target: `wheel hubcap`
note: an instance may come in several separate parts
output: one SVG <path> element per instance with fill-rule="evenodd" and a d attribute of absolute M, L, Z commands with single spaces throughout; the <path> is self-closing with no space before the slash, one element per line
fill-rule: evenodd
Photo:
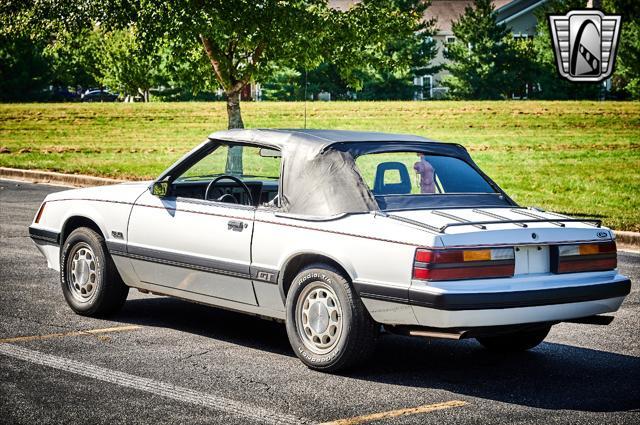
<path fill-rule="evenodd" d="M 68 286 L 72 295 L 78 300 L 84 302 L 88 301 L 96 292 L 97 269 L 95 256 L 93 250 L 86 244 L 80 242 L 73 250 L 69 258 Z"/>
<path fill-rule="evenodd" d="M 340 339 L 342 328 L 342 310 L 335 292 L 326 284 L 322 282 L 315 282 L 308 285 L 299 297 L 297 305 L 297 324 L 298 332 L 305 346 L 314 353 L 323 354 L 332 350 Z"/>
<path fill-rule="evenodd" d="M 309 325 L 312 329 L 314 333 L 319 334 L 323 334 L 327 330 L 329 323 L 329 315 L 327 307 L 320 302 L 314 302 L 309 309 L 308 316 Z"/>

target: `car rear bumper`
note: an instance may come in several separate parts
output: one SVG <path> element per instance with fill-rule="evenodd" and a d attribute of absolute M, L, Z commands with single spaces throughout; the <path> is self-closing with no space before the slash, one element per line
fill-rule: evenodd
<path fill-rule="evenodd" d="M 423 289 L 409 289 L 409 305 L 449 311 L 476 310 L 503 309 L 573 303 L 623 297 L 630 293 L 631 281 L 627 278 L 622 278 L 595 284 L 531 290 L 515 291 L 482 292 L 472 293 L 465 292 L 459 293 L 453 292 L 427 291 Z"/>
<path fill-rule="evenodd" d="M 417 306 L 411 306 L 418 325 L 439 328 L 468 328 L 513 325 L 529 323 L 550 322 L 555 322 L 591 316 L 616 311 L 624 301 L 624 296 L 620 297 L 572 303 L 555 304 L 527 307 L 496 309 L 468 310 L 441 310 Z"/>
<path fill-rule="evenodd" d="M 462 328 L 484 326 L 497 326 L 544 322 L 562 321 L 616 311 L 630 291 L 631 283 L 629 279 L 619 274 L 600 280 L 591 278 L 580 282 L 568 281 L 565 286 L 530 284 L 527 290 L 488 290 L 492 285 L 486 285 L 483 290 L 471 291 L 466 288 L 457 291 L 455 286 L 445 289 L 424 284 L 405 287 L 403 292 L 398 288 L 391 289 L 357 283 L 356 287 L 373 318 L 382 324 L 425 326 L 439 328 Z"/>

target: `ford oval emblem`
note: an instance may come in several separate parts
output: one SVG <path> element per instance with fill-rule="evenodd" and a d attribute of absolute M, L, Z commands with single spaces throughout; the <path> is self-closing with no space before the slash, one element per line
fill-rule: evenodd
<path fill-rule="evenodd" d="M 606 232 L 601 232 L 603 231 L 597 233 L 597 235 L 598 238 L 606 238 L 608 237 L 608 233 Z"/>
<path fill-rule="evenodd" d="M 536 233 L 532 233 L 531 235 L 532 239 L 535 239 L 533 240 L 537 239 L 538 235 Z"/>

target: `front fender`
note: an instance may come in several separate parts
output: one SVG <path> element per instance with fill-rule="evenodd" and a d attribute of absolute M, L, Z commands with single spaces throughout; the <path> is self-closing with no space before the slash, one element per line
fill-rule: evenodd
<path fill-rule="evenodd" d="M 107 242 L 111 240 L 122 243 L 128 238 L 126 234 L 128 218 L 133 205 L 121 203 L 115 203 L 107 201 L 87 200 L 62 200 L 60 201 L 51 201 L 47 203 L 39 225 L 48 229 L 56 231 L 60 233 L 60 244 L 64 244 L 64 239 L 70 232 L 69 224 L 75 218 L 81 218 L 92 221 L 98 228 Z M 115 238 L 111 232 L 121 232 L 122 238 Z"/>

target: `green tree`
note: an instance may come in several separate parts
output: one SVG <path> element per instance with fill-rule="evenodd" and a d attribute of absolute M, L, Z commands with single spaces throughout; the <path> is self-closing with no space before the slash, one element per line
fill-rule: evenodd
<path fill-rule="evenodd" d="M 416 0 L 363 0 L 344 12 L 330 8 L 326 0 L 294 0 L 285 2 L 278 0 L 202 0 L 198 1 L 184 0 L 169 2 L 157 0 L 141 0 L 138 15 L 138 24 L 152 35 L 160 35 L 181 40 L 183 46 L 190 48 L 197 44 L 202 45 L 218 82 L 226 94 L 229 128 L 244 127 L 240 107 L 240 95 L 243 88 L 252 81 L 261 81 L 271 76 L 276 68 L 286 66 L 295 69 L 310 69 L 325 61 L 337 66 L 343 78 L 357 85 L 356 71 L 364 62 L 379 66 L 406 63 L 406 56 L 390 56 L 385 54 L 387 43 L 391 40 L 411 39 L 422 20 L 423 2 Z"/>
<path fill-rule="evenodd" d="M 396 73 L 385 71 L 375 71 L 367 74 L 368 78 L 364 82 L 362 89 L 357 94 L 358 99 L 365 100 L 412 100 L 414 96 L 415 86 L 414 88 L 412 75 L 402 72 Z"/>
<path fill-rule="evenodd" d="M 21 31 L 29 33 L 32 38 L 57 39 L 62 32 L 75 33 L 99 25 L 101 30 L 107 32 L 135 27 L 142 46 L 147 47 L 163 40 L 170 42 L 177 56 L 185 57 L 197 47 L 203 50 L 218 83 L 226 93 L 229 128 L 244 127 L 240 107 L 240 95 L 244 87 L 252 81 L 260 81 L 282 65 L 296 69 L 311 69 L 323 62 L 334 64 L 344 79 L 356 87 L 358 72 L 364 62 L 375 68 L 407 66 L 408 57 L 399 50 L 389 56 L 387 48 L 390 42 L 413 40 L 423 21 L 424 3 L 420 0 L 363 0 L 354 4 L 346 12 L 330 8 L 327 0 L 153 0 L 85 0 L 74 2 L 63 0 L 5 0 L 0 6 L 0 31 L 11 32 Z M 200 64 L 194 64 L 195 69 L 200 69 Z"/>
<path fill-rule="evenodd" d="M 354 90 L 350 88 L 349 84 L 342 76 L 339 69 L 333 64 L 325 62 L 310 70 L 299 70 L 298 84 L 300 88 L 297 99 L 303 99 L 306 91 L 308 99 L 316 98 L 320 92 L 327 92 L 331 94 L 331 99 L 337 100 L 339 99 L 348 100 L 352 98 L 350 95 Z M 352 78 L 357 78 L 359 82 L 359 76 L 352 76 Z"/>
<path fill-rule="evenodd" d="M 71 86 L 75 88 L 82 87 L 86 88 L 100 85 L 101 75 L 99 60 L 101 36 L 98 30 L 86 28 L 77 32 L 61 31 L 44 49 L 44 54 L 52 61 L 52 84 L 58 86 Z"/>
<path fill-rule="evenodd" d="M 510 64 L 515 60 L 515 54 L 508 40 L 511 36 L 506 26 L 497 24 L 494 13 L 494 7 L 491 0 L 475 0 L 473 5 L 466 6 L 464 13 L 457 22 L 453 22 L 452 29 L 457 41 L 447 45 L 445 57 L 452 62 L 445 67 L 452 74 L 445 79 L 444 83 L 450 90 L 450 95 L 456 98 L 473 99 L 498 99 L 507 97 L 514 91 L 516 83 L 521 84 L 514 80 Z"/>
<path fill-rule="evenodd" d="M 161 76 L 160 66 L 162 59 L 158 48 L 144 46 L 138 37 L 136 28 L 132 25 L 130 28 L 101 33 L 101 40 L 99 46 L 99 67 L 102 75 L 101 80 L 102 84 L 118 91 L 126 97 L 141 95 L 145 101 L 149 101 L 149 89 L 154 85 L 160 82 Z"/>
<path fill-rule="evenodd" d="M 262 85 L 262 95 L 264 100 L 270 100 L 293 101 L 303 99 L 304 95 L 300 96 L 300 91 L 301 87 L 300 82 L 301 73 L 294 69 L 286 67 L 281 67 L 272 74 Z"/>
<path fill-rule="evenodd" d="M 159 71 L 161 84 L 169 87 L 155 92 L 156 96 L 165 100 L 221 100 L 217 93 L 220 88 L 219 84 L 211 70 L 211 66 L 201 46 L 195 45 L 189 49 L 177 47 L 172 40 L 165 40 L 160 46 L 159 54 L 161 58 Z"/>
<path fill-rule="evenodd" d="M 538 74 L 538 67 L 535 58 L 536 51 L 535 50 L 534 39 L 528 38 L 514 38 L 508 37 L 504 40 L 512 54 L 509 63 L 507 64 L 508 72 L 513 83 L 511 87 L 512 94 L 519 97 L 531 98 L 536 96 L 538 88 L 537 82 Z"/>
<path fill-rule="evenodd" d="M 614 13 L 622 15 L 622 20 L 615 72 L 612 77 L 613 87 L 613 91 L 635 99 L 640 99 L 640 3 L 636 0 L 603 0 L 602 6 L 605 13 Z"/>
<path fill-rule="evenodd" d="M 163 1 L 157 0 L 140 0 L 136 18 L 140 27 L 145 29 L 148 39 L 165 37 L 176 41 L 176 46 L 188 52 L 197 46 L 203 49 L 218 82 L 226 93 L 229 128 L 244 127 L 240 109 L 240 96 L 243 88 L 264 71 L 272 61 L 297 57 L 303 50 L 311 51 L 312 41 L 305 38 L 314 36 L 320 24 L 319 3 L 302 1 L 284 2 L 273 0 L 254 1 L 192 0 Z"/>
<path fill-rule="evenodd" d="M 533 54 L 536 77 L 536 84 L 539 89 L 531 96 L 546 99 L 597 99 L 602 89 L 602 83 L 579 83 L 567 81 L 559 75 L 548 23 L 547 14 L 565 14 L 571 10 L 586 8 L 587 4 L 586 0 L 550 0 L 536 13 L 537 19 L 536 36 L 533 42 Z"/>
<path fill-rule="evenodd" d="M 278 66 L 308 69 L 326 61 L 336 65 L 346 80 L 351 81 L 355 70 L 367 63 L 377 66 L 390 66 L 403 57 L 385 55 L 387 41 L 413 37 L 416 28 L 423 19 L 421 0 L 362 0 L 344 12 L 330 8 L 327 0 L 132 0 L 85 0 L 77 2 L 62 0 L 6 0 L 0 6 L 0 25 L 6 28 L 32 31 L 47 39 L 63 30 L 74 31 L 99 24 L 104 30 L 120 29 L 135 25 L 146 44 L 153 44 L 155 40 L 166 39 L 188 52 L 198 45 L 204 49 L 218 83 L 226 93 L 229 128 L 244 127 L 240 107 L 240 95 L 243 88 L 253 80 L 260 80 Z M 237 170 L 241 157 L 236 153 L 233 157 L 230 169 Z"/>
<path fill-rule="evenodd" d="M 329 92 L 333 99 L 351 99 L 356 96 L 362 99 L 412 99 L 414 94 L 413 77 L 434 73 L 438 70 L 430 65 L 437 52 L 436 44 L 432 37 L 436 33 L 435 20 L 426 21 L 422 18 L 426 10 L 430 5 L 430 1 L 416 0 L 393 0 L 389 2 L 371 2 L 379 7 L 403 11 L 413 17 L 407 24 L 403 31 L 387 31 L 382 45 L 367 52 L 347 55 L 348 63 L 345 63 L 345 58 L 327 54 L 319 65 L 309 69 L 301 68 L 296 69 L 297 79 L 293 73 L 286 74 L 278 70 L 274 76 L 268 76 L 263 82 L 263 93 L 269 98 L 303 99 L 305 84 L 310 98 L 321 92 Z M 275 89 L 281 86 L 286 93 Z M 362 43 L 368 42 L 363 39 Z"/>
<path fill-rule="evenodd" d="M 51 78 L 51 61 L 43 53 L 44 46 L 38 43 L 34 43 L 25 36 L 11 37 L 4 35 L 0 35 L 0 100 L 7 101 L 39 100 L 44 98 L 43 90 L 48 86 Z"/>
<path fill-rule="evenodd" d="M 415 88 L 413 84 L 413 77 L 432 74 L 438 71 L 439 67 L 432 66 L 432 61 L 437 53 L 436 41 L 432 38 L 436 32 L 436 19 L 428 21 L 422 20 L 414 25 L 412 35 L 407 34 L 397 38 L 391 38 L 387 41 L 383 54 L 387 57 L 392 57 L 396 60 L 387 65 L 380 66 L 364 65 L 360 71 L 361 75 L 361 84 L 352 88 L 361 89 L 358 98 L 369 100 L 404 100 L 413 99 Z M 422 16 L 431 3 L 426 1 L 410 6 Z M 399 6 L 407 9 L 407 4 L 403 4 L 401 0 Z"/>

